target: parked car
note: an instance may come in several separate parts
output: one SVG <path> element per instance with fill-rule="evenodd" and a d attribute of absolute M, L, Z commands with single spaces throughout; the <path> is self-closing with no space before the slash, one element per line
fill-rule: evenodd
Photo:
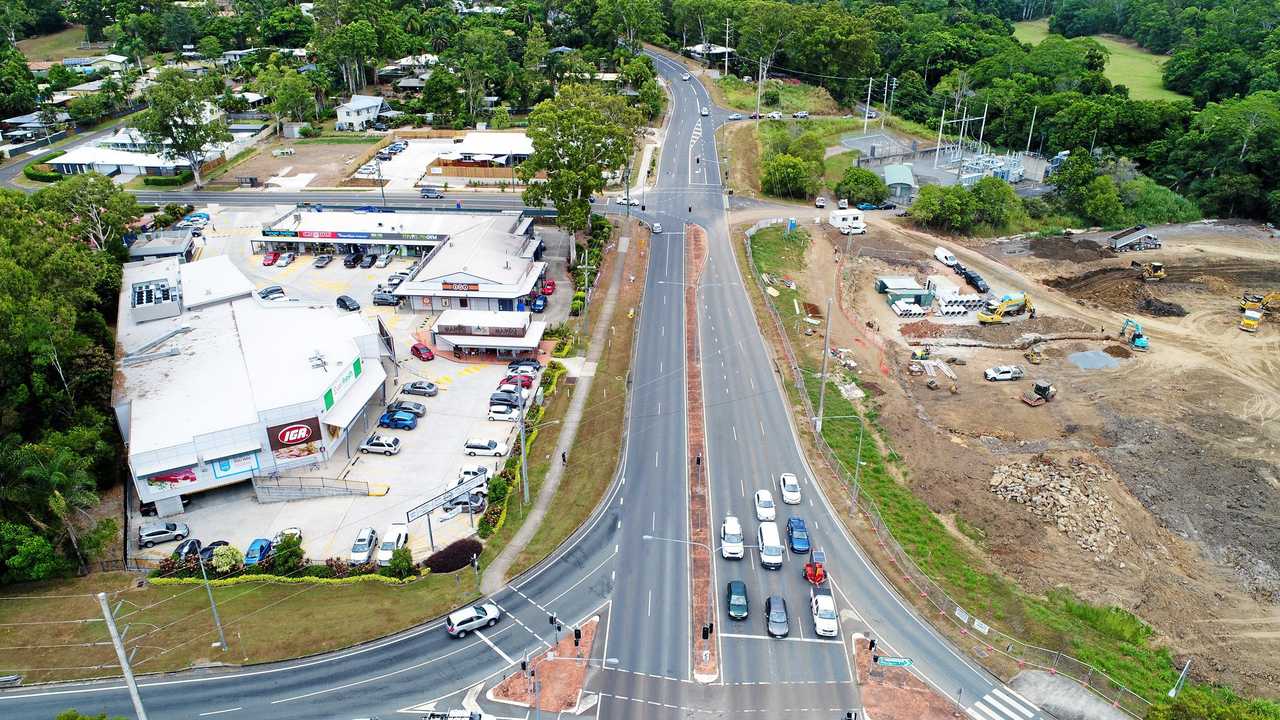
<path fill-rule="evenodd" d="M 426 199 L 442 199 L 446 196 L 438 188 L 432 187 L 423 187 L 420 191 L 421 198 Z"/>
<path fill-rule="evenodd" d="M 400 451 L 401 447 L 400 439 L 398 437 L 376 434 L 376 433 L 369 436 L 361 445 L 359 449 L 362 454 L 375 453 L 383 454 L 388 456 L 396 454 Z"/>
<path fill-rule="evenodd" d="M 402 303 L 402 298 L 390 292 L 382 291 L 374 291 L 371 296 L 373 306 L 398 306 Z"/>
<path fill-rule="evenodd" d="M 860 210 L 866 211 L 877 210 L 879 209 L 879 205 L 875 203 L 865 202 L 858 202 L 855 207 Z"/>
<path fill-rule="evenodd" d="M 732 121 L 736 121 L 743 120 L 744 116 L 740 113 L 732 113 L 728 116 L 728 120 Z"/>
<path fill-rule="evenodd" d="M 394 260 L 395 254 L 392 252 L 388 252 L 380 255 L 376 261 L 375 266 L 379 268 L 385 268 Z"/>
<path fill-rule="evenodd" d="M 979 293 L 985 293 L 990 291 L 990 287 L 978 273 L 970 270 L 965 277 L 967 283 Z"/>
<path fill-rule="evenodd" d="M 200 556 L 203 561 L 207 563 L 213 561 L 213 556 L 217 548 L 231 545 L 228 541 L 218 540 L 203 546 L 200 552 Z"/>
<path fill-rule="evenodd" d="M 468 456 L 476 456 L 481 455 L 495 457 L 501 457 L 506 455 L 509 449 L 506 444 L 492 439 L 470 438 L 464 442 L 464 450 Z"/>
<path fill-rule="evenodd" d="M 262 262 L 263 266 L 274 266 L 280 257 L 280 252 L 270 251 L 264 254 Z"/>
<path fill-rule="evenodd" d="M 513 384 L 526 389 L 531 389 L 534 383 L 534 376 L 529 374 L 513 373 L 504 378 L 500 384 Z"/>
<path fill-rule="evenodd" d="M 756 112 L 753 112 L 748 115 L 749 120 L 750 119 L 754 119 L 752 120 L 760 119 L 761 117 L 760 113 Z"/>
<path fill-rule="evenodd" d="M 765 609 L 767 634 L 772 637 L 779 638 L 786 637 L 789 633 L 789 621 L 785 599 L 779 595 L 773 595 L 767 598 Z"/>
<path fill-rule="evenodd" d="M 386 282 L 387 287 L 395 289 L 407 279 L 407 276 L 403 274 L 397 273 L 389 276 Z"/>
<path fill-rule="evenodd" d="M 514 408 L 520 407 L 526 399 L 517 393 L 502 390 L 498 390 L 491 394 L 489 402 L 491 406 L 504 405 Z"/>
<path fill-rule="evenodd" d="M 534 298 L 530 306 L 531 311 L 535 313 L 541 313 L 545 312 L 547 305 L 547 301 L 545 296 L 540 295 Z"/>
<path fill-rule="evenodd" d="M 285 267 L 293 263 L 297 257 L 296 253 L 290 252 L 284 252 L 279 258 L 275 264 L 280 267 Z"/>
<path fill-rule="evenodd" d="M 408 526 L 404 523 L 394 523 L 389 525 L 382 537 L 382 543 L 378 546 L 377 561 L 380 566 L 389 566 L 394 551 L 406 545 L 408 540 Z"/>
<path fill-rule="evenodd" d="M 140 526 L 138 532 L 139 545 L 149 548 L 160 542 L 181 541 L 190 535 L 190 530 L 188 525 L 184 523 L 148 523 Z"/>
<path fill-rule="evenodd" d="M 825 208 L 827 203 L 827 198 L 820 196 L 815 199 L 815 208 Z"/>
<path fill-rule="evenodd" d="M 837 205 L 838 209 L 845 210 L 843 209 L 848 209 L 848 199 L 844 198 L 839 198 Z"/>
<path fill-rule="evenodd" d="M 515 384 L 511 383 L 499 384 L 495 391 L 495 395 L 498 394 L 508 395 L 518 400 L 517 406 L 524 405 L 529 401 L 530 395 L 530 390 L 522 388 Z"/>
<path fill-rule="evenodd" d="M 157 514 L 157 510 L 154 502 L 144 502 L 139 504 L 139 512 L 143 517 L 156 516 Z M 182 496 L 181 499 L 184 511 L 186 506 L 192 501 L 188 496 Z"/>
<path fill-rule="evenodd" d="M 438 394 L 438 386 L 434 383 L 429 381 L 419 380 L 407 383 L 402 387 L 402 391 L 406 394 L 433 397 Z"/>
<path fill-rule="evenodd" d="M 356 300 L 347 295 L 340 295 L 336 300 L 337 307 L 344 310 L 353 312 L 360 310 L 360 305 Z"/>
<path fill-rule="evenodd" d="M 998 381 L 1011 381 L 1018 380 L 1024 377 L 1024 370 L 1019 366 L 1011 365 L 999 366 L 989 368 L 984 371 L 984 376 L 987 381 L 995 382 Z"/>
<path fill-rule="evenodd" d="M 878 210 L 892 210 L 897 209 L 898 206 L 892 202 L 884 202 L 879 205 Z"/>
<path fill-rule="evenodd" d="M 372 268 L 377 261 L 378 255 L 370 253 L 363 256 L 358 266 L 363 269 L 367 269 Z"/>
<path fill-rule="evenodd" d="M 473 492 L 467 495 L 455 497 L 447 502 L 443 507 L 446 510 L 451 510 L 455 508 L 477 515 L 485 512 L 487 500 L 485 494 L 478 492 Z"/>
<path fill-rule="evenodd" d="M 318 255 L 313 262 L 313 268 L 322 268 L 326 267 L 333 262 L 334 256 L 326 253 Z"/>
<path fill-rule="evenodd" d="M 285 539 L 291 537 L 296 537 L 301 544 L 302 538 L 302 532 L 300 528 L 296 527 L 287 527 L 276 533 L 272 541 L 273 546 L 277 546 Z"/>
<path fill-rule="evenodd" d="M 360 265 L 364 257 L 363 253 L 357 252 L 353 252 L 346 256 L 343 263 L 345 268 L 355 268 Z"/>
<path fill-rule="evenodd" d="M 527 364 L 509 365 L 507 373 L 509 375 L 519 375 L 536 376 L 541 368 L 538 366 Z"/>
<path fill-rule="evenodd" d="M 365 527 L 358 532 L 352 547 L 349 560 L 351 564 L 361 565 L 369 563 L 378 544 L 378 535 L 375 529 L 371 527 Z"/>
<path fill-rule="evenodd" d="M 189 538 L 179 543 L 174 552 L 179 558 L 199 555 L 202 548 L 201 540 L 193 538 Z"/>
<path fill-rule="evenodd" d="M 841 234 L 846 235 L 863 235 L 867 234 L 867 227 L 863 224 L 848 224 L 840 226 L 840 230 Z"/>
<path fill-rule="evenodd" d="M 375 122 L 370 126 L 373 130 L 383 132 L 387 131 L 388 127 L 385 123 L 381 122 Z"/>
<path fill-rule="evenodd" d="M 481 603 L 454 612 L 447 617 L 445 626 L 448 634 L 456 638 L 463 638 L 471 631 L 496 625 L 500 617 L 500 611 L 494 603 Z"/>
<path fill-rule="evenodd" d="M 379 420 L 378 425 L 383 428 L 412 430 L 417 428 L 417 417 L 411 413 L 403 412 L 389 413 L 382 414 Z"/>
<path fill-rule="evenodd" d="M 520 416 L 517 407 L 501 404 L 492 404 L 491 402 L 487 415 L 488 421 L 505 421 L 514 422 L 518 420 Z"/>
<path fill-rule="evenodd" d="M 517 368 L 524 367 L 532 368 L 536 371 L 540 371 L 543 366 L 539 360 L 530 358 L 528 359 L 522 359 L 514 360 L 508 363 L 508 372 L 514 372 Z"/>
<path fill-rule="evenodd" d="M 745 552 L 742 527 L 739 520 L 736 516 L 730 515 L 724 518 L 720 532 L 721 554 L 724 559 L 743 559 Z"/>
<path fill-rule="evenodd" d="M 796 475 L 789 473 L 783 473 L 779 475 L 779 483 L 781 499 L 784 504 L 793 505 L 797 505 L 801 503 L 801 489 Z"/>
<path fill-rule="evenodd" d="M 553 295 L 556 290 L 557 285 L 555 279 L 545 279 L 542 284 L 542 294 L 545 296 Z"/>
<path fill-rule="evenodd" d="M 411 354 L 415 357 L 422 361 L 429 361 L 434 360 L 434 354 L 430 347 L 422 343 L 415 343 L 411 348 Z"/>
<path fill-rule="evenodd" d="M 456 485 L 460 486 L 469 482 L 490 477 L 491 472 L 490 468 L 483 464 L 474 463 L 460 466 L 458 473 L 458 479 Z"/>
<path fill-rule="evenodd" d="M 754 502 L 756 516 L 758 521 L 772 521 L 776 519 L 776 507 L 771 492 L 767 490 L 760 490 L 755 493 Z"/>
<path fill-rule="evenodd" d="M 800 110 L 802 111 L 797 111 L 792 114 L 792 117 L 798 119 L 806 119 L 809 117 L 809 113 L 806 111 Z"/>
<path fill-rule="evenodd" d="M 273 546 L 270 540 L 263 538 L 257 538 L 250 543 L 245 553 L 244 560 L 244 566 L 249 566 L 258 564 L 270 556 Z"/>
<path fill-rule="evenodd" d="M 793 553 L 808 553 L 810 548 L 810 541 L 806 526 L 802 518 L 791 516 L 787 522 L 787 535 L 789 544 Z"/>
<path fill-rule="evenodd" d="M 742 620 L 747 618 L 749 613 L 749 602 L 746 584 L 741 580 L 732 580 L 727 583 L 726 596 L 726 604 L 728 616 L 735 620 Z"/>
<path fill-rule="evenodd" d="M 815 588 L 810 589 L 811 599 L 811 611 L 815 628 L 815 634 L 824 637 L 836 637 L 839 632 L 839 617 L 831 590 L 827 588 Z"/>
<path fill-rule="evenodd" d="M 423 417 L 426 413 L 426 408 L 423 404 L 416 402 L 404 400 L 397 400 L 387 405 L 386 409 L 386 413 L 406 412 L 419 417 Z"/>

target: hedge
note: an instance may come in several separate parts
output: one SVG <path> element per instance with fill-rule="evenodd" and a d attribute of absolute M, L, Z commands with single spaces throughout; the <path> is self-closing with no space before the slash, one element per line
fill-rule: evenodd
<path fill-rule="evenodd" d="M 65 175 L 51 169 L 41 169 L 47 167 L 48 161 L 66 154 L 66 150 L 59 150 L 48 153 L 41 158 L 26 165 L 23 169 L 23 174 L 27 179 L 38 182 L 56 182 L 62 179 Z"/>
<path fill-rule="evenodd" d="M 262 574 L 250 574 L 212 580 L 208 584 L 217 587 L 224 587 L 257 582 L 285 584 L 349 585 L 364 582 L 379 582 L 390 585 L 400 585 L 412 582 L 418 578 L 410 577 L 402 580 L 378 574 L 368 574 L 339 578 L 326 578 L 306 576 L 282 576 Z M 148 583 L 155 586 L 188 585 L 199 585 L 205 583 L 202 578 L 171 578 L 149 578 Z M 421 574 L 426 575 L 429 571 L 424 569 Z"/>
<path fill-rule="evenodd" d="M 190 183 L 194 178 L 193 173 L 189 170 L 185 170 L 175 176 L 144 176 L 143 183 L 150 186 L 178 186 Z"/>

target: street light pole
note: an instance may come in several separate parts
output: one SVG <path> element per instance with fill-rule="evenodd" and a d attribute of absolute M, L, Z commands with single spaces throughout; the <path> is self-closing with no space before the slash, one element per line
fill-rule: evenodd
<path fill-rule="evenodd" d="M 385 187 L 381 173 L 381 160 L 375 156 L 375 165 L 377 173 L 382 205 L 385 209 L 386 205 Z"/>
<path fill-rule="evenodd" d="M 830 335 L 832 299 L 828 298 L 826 310 L 826 329 L 824 333 L 824 344 L 821 377 L 821 386 L 818 412 L 814 422 L 816 432 L 820 434 L 822 430 L 822 422 L 825 404 L 825 393 L 828 375 L 828 363 L 830 352 Z"/>
<path fill-rule="evenodd" d="M 107 594 L 99 591 L 97 598 L 104 616 L 111 640 L 114 646 L 126 685 L 138 720 L 148 720 L 145 712 L 131 667 L 115 622 L 114 616 L 107 604 Z"/>

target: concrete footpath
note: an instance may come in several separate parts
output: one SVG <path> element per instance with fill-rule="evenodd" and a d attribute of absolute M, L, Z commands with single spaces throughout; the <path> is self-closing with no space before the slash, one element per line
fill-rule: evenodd
<path fill-rule="evenodd" d="M 485 595 L 494 595 L 505 585 L 507 573 L 519 554 L 527 545 L 539 528 L 553 500 L 565 470 L 565 464 L 553 462 L 540 489 L 527 519 L 505 548 L 483 572 L 480 591 Z M 605 297 L 591 333 L 585 368 L 593 368 L 597 365 L 605 347 L 605 333 L 609 330 L 621 284 L 629 238 L 624 235 L 619 241 Z M 563 456 L 572 448 L 594 377 L 594 372 L 586 373 L 579 379 L 565 417 L 557 445 L 552 457 Z"/>

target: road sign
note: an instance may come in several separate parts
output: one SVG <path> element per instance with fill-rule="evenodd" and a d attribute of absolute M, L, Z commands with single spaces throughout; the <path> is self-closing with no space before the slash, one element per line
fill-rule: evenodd
<path fill-rule="evenodd" d="M 912 661 L 910 658 L 900 657 L 878 656 L 877 663 L 882 666 L 897 667 L 908 667 L 912 665 Z"/>
<path fill-rule="evenodd" d="M 487 484 L 490 472 L 477 476 L 448 490 L 409 510 L 406 514 L 406 523 L 410 523 L 426 515 L 430 512 L 443 506 L 453 499 L 468 495 Z"/>

